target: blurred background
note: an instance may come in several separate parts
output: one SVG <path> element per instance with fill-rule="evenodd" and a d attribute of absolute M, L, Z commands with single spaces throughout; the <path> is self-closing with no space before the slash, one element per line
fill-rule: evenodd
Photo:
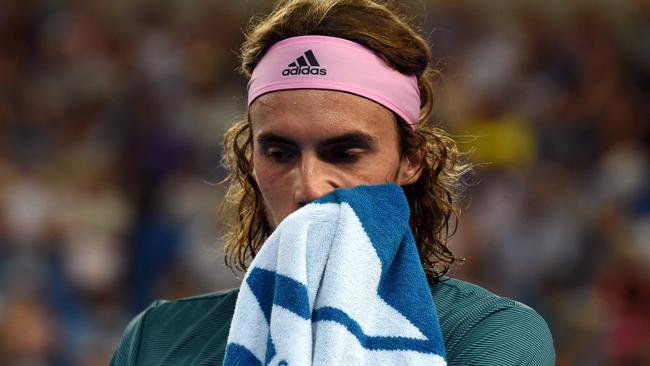
<path fill-rule="evenodd" d="M 251 16 L 271 9 L 270 1 L 0 0 L 0 365 L 105 365 L 129 319 L 156 298 L 175 298 L 237 286 L 238 278 L 224 266 L 218 242 L 222 229 L 217 210 L 223 196 L 220 141 L 226 126 L 244 112 L 245 82 L 235 71 L 243 27 Z M 531 305 L 546 318 L 554 335 L 559 365 L 650 365 L 650 154 L 650 0 L 613 1 L 516 1 L 402 1 L 429 39 L 443 76 L 438 83 L 436 119 L 457 138 L 477 166 L 463 202 L 459 230 L 449 244 L 454 252 L 468 260 L 450 273 Z"/>

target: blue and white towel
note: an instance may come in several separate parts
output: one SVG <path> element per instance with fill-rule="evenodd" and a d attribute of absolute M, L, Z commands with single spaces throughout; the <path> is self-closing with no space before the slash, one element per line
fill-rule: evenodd
<path fill-rule="evenodd" d="M 289 215 L 266 241 L 247 272 L 239 293 L 229 335 L 224 365 L 261 365 L 284 366 L 327 365 L 446 365 L 443 342 L 434 304 L 409 225 L 409 206 L 402 190 L 398 185 L 376 185 L 337 190 Z"/>

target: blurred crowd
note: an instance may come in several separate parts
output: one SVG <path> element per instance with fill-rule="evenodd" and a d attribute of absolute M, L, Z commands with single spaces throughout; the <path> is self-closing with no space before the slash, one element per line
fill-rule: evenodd
<path fill-rule="evenodd" d="M 105 365 L 130 318 L 156 298 L 175 298 L 237 286 L 238 277 L 224 266 L 218 240 L 222 230 L 218 209 L 223 195 L 220 139 L 226 126 L 244 112 L 245 81 L 235 72 L 242 30 L 250 16 L 270 10 L 269 1 L 0 0 L 0 365 Z M 477 167 L 467 181 L 458 231 L 448 245 L 467 260 L 449 273 L 531 305 L 547 319 L 555 339 L 559 365 L 650 365 L 650 62 L 650 2 L 645 0 L 612 1 L 412 1 L 403 2 L 429 39 L 440 70 L 435 118 L 455 137 Z"/>

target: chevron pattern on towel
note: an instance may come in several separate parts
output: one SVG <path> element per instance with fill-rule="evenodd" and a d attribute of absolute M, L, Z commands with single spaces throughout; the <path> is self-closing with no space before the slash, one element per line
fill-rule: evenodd
<path fill-rule="evenodd" d="M 409 224 L 409 207 L 401 187 L 391 184 L 339 189 L 289 215 L 277 228 L 264 244 L 247 271 L 239 293 L 228 340 L 224 365 L 263 365 L 282 366 L 329 365 L 446 365 L 443 341 L 434 305 Z"/>

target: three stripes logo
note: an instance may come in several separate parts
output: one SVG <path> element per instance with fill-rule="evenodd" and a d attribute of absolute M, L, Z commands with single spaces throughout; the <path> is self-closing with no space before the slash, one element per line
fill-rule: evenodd
<path fill-rule="evenodd" d="M 290 63 L 287 68 L 282 71 L 282 76 L 297 75 L 321 75 L 323 76 L 327 74 L 327 70 L 321 67 L 314 54 L 312 50 L 308 50 L 302 55 L 296 59 L 296 61 Z"/>

